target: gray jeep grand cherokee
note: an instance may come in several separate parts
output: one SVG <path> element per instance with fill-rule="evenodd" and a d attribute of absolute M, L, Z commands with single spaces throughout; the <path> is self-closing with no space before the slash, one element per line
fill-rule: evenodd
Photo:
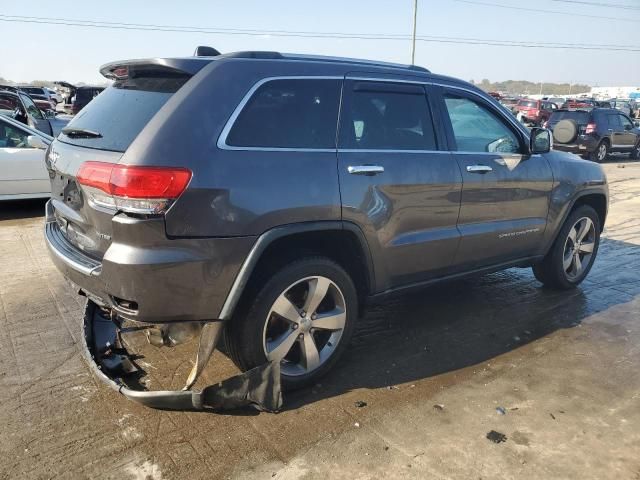
<path fill-rule="evenodd" d="M 93 370 L 116 390 L 149 406 L 168 408 L 220 407 L 232 396 L 271 411 L 280 407 L 280 381 L 285 389 L 308 385 L 333 366 L 349 341 L 359 315 L 369 300 L 439 281 L 515 267 L 532 267 L 536 278 L 551 288 L 568 289 L 580 284 L 594 263 L 609 201 L 602 167 L 569 154 L 550 150 L 549 131 L 536 128 L 529 132 L 492 98 L 472 85 L 422 68 L 349 59 L 282 54 L 274 52 L 240 52 L 220 56 L 122 61 L 102 66 L 101 73 L 115 82 L 71 121 L 51 146 L 47 156 L 53 195 L 47 205 L 45 235 L 54 263 L 88 300 L 83 339 Z M 183 391 L 148 391 L 128 378 L 141 367 L 129 350 L 127 335 L 143 330 L 151 345 L 170 347 L 194 338 L 194 361 Z M 228 354 L 245 373 L 229 385 L 192 389 L 223 333 Z"/>

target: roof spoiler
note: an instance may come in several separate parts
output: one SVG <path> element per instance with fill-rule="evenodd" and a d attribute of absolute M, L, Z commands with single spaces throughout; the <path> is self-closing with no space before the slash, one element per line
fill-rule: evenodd
<path fill-rule="evenodd" d="M 147 70 L 166 71 L 170 73 L 193 76 L 214 59 L 208 57 L 187 57 L 183 58 L 161 58 L 137 59 L 111 62 L 100 67 L 100 73 L 109 80 L 120 80 L 128 77 L 129 70 Z"/>

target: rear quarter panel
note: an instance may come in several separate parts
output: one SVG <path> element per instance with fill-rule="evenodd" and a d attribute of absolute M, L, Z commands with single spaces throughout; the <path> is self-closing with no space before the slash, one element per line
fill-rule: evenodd
<path fill-rule="evenodd" d="M 243 236 L 260 234 L 274 226 L 305 221 L 339 220 L 341 215 L 336 152 L 302 152 L 225 150 L 218 148 L 217 141 L 226 123 L 239 103 L 257 81 L 271 76 L 343 75 L 344 71 L 330 66 L 299 62 L 249 61 L 234 59 L 211 63 L 197 74 L 165 104 L 132 144 L 123 158 L 122 163 L 149 165 L 186 166 L 194 172 L 188 189 L 166 214 L 167 235 L 180 237 Z"/>

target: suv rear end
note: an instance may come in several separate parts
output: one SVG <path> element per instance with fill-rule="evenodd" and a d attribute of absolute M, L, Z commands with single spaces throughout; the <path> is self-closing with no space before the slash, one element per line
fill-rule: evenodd
<path fill-rule="evenodd" d="M 573 153 L 584 156 L 591 154 L 597 147 L 601 139 L 601 134 L 598 130 L 593 111 L 586 109 L 561 109 L 552 113 L 551 117 L 547 123 L 547 128 L 553 132 L 554 143 L 553 147 L 554 149 Z"/>
<path fill-rule="evenodd" d="M 539 121 L 540 113 L 540 101 L 528 99 L 523 99 L 518 102 L 515 108 L 516 113 L 521 113 L 522 116 L 525 122 L 536 123 L 536 125 Z"/>
<path fill-rule="evenodd" d="M 171 320 L 203 320 L 216 317 L 221 299 L 214 296 L 194 301 L 193 290 L 219 283 L 221 294 L 226 293 L 224 286 L 230 284 L 252 242 L 250 237 L 233 240 L 204 238 L 178 238 L 167 231 L 167 216 L 185 190 L 197 184 L 189 151 L 168 158 L 155 150 L 153 158 L 140 154 L 150 122 L 161 123 L 163 112 L 174 109 L 180 102 L 180 91 L 206 62 L 195 59 L 170 67 L 145 63 L 120 66 L 112 75 L 116 82 L 70 122 L 53 143 L 46 158 L 52 181 L 52 197 L 46 208 L 46 239 L 54 261 L 67 277 L 99 305 L 108 307 L 127 319 L 156 323 Z M 167 133 L 154 130 L 150 135 L 164 135 L 171 141 Z M 199 126 L 185 123 L 185 132 Z M 154 281 L 148 281 L 152 272 Z"/>

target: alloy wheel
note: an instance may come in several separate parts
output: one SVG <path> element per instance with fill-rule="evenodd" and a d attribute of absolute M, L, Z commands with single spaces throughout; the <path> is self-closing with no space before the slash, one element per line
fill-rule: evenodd
<path fill-rule="evenodd" d="M 582 217 L 575 223 L 569 231 L 565 244 L 563 252 L 563 268 L 569 280 L 576 280 L 591 263 L 594 250 L 596 239 L 595 225 L 591 219 L 587 217 Z"/>
<path fill-rule="evenodd" d="M 280 361 L 282 374 L 290 376 L 298 376 L 307 374 L 317 369 L 333 355 L 341 339 L 347 318 L 346 303 L 340 288 L 331 280 L 322 276 L 312 276 L 300 280 L 292 284 L 283 291 L 274 302 L 267 317 L 263 332 L 263 345 L 266 356 L 271 361 Z"/>
<path fill-rule="evenodd" d="M 606 157 L 607 153 L 607 147 L 605 143 L 601 143 L 598 148 L 597 157 L 598 161 L 604 161 Z"/>

